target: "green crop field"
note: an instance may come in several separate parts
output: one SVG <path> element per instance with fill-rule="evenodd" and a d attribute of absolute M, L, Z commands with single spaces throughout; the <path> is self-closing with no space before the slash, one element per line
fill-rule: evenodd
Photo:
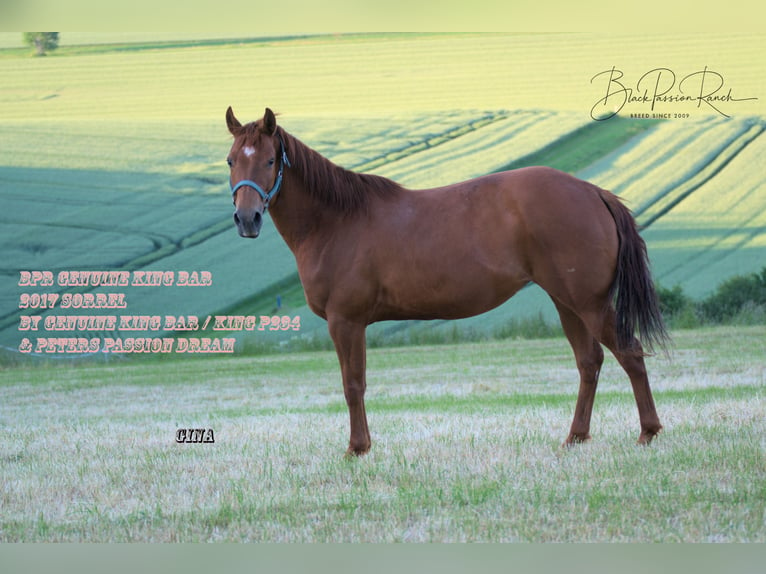
<path fill-rule="evenodd" d="M 624 38 L 614 57 L 605 58 L 613 39 L 591 35 L 534 36 L 502 35 L 384 35 L 245 40 L 168 37 L 83 35 L 62 36 L 61 49 L 44 59 L 14 48 L 19 38 L 3 36 L 0 51 L 0 184 L 3 260 L 0 270 L 0 344 L 11 349 L 18 344 L 19 270 L 180 269 L 212 271 L 216 286 L 203 290 L 150 289 L 126 290 L 135 312 L 208 315 L 228 308 L 247 314 L 271 313 L 279 294 L 288 305 L 284 311 L 303 317 L 302 339 L 326 338 L 323 322 L 315 320 L 301 299 L 292 256 L 269 223 L 256 243 L 239 240 L 231 224 L 224 163 L 229 141 L 221 116 L 230 103 L 242 118 L 255 119 L 267 104 L 283 114 L 280 120 L 287 129 L 338 163 L 352 169 L 383 174 L 414 188 L 437 186 L 502 169 L 542 162 L 569 171 L 623 195 L 644 225 L 657 278 L 665 286 L 679 285 L 696 298 L 707 295 L 727 276 L 759 270 L 766 258 L 764 237 L 763 100 L 743 99 L 761 89 L 763 37 Z M 729 104 L 730 119 L 694 104 L 672 108 L 689 118 L 665 121 L 629 119 L 629 114 L 604 122 L 593 122 L 589 112 L 603 92 L 591 79 L 618 58 L 626 77 L 661 56 L 663 65 L 682 73 L 696 70 L 695 52 L 717 53 L 709 65 L 721 70 L 743 101 Z M 489 315 L 454 323 L 379 325 L 370 331 L 379 340 L 407 340 L 411 331 L 500 333 L 514 320 L 556 320 L 546 295 L 532 287 Z"/>

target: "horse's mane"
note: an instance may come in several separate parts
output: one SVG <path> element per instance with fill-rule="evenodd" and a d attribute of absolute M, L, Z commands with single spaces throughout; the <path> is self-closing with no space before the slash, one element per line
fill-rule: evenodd
<path fill-rule="evenodd" d="M 278 126 L 278 133 L 283 139 L 290 164 L 302 177 L 304 185 L 311 196 L 328 207 L 347 214 L 365 210 L 373 198 L 391 196 L 403 189 L 401 185 L 387 178 L 381 176 L 354 172 L 337 165 Z"/>

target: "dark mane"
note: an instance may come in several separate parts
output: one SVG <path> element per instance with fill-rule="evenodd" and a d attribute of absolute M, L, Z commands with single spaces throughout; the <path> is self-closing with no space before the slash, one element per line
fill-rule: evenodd
<path fill-rule="evenodd" d="M 305 187 L 313 197 L 328 207 L 347 213 L 351 213 L 366 209 L 371 199 L 375 197 L 392 196 L 403 189 L 401 185 L 387 178 L 377 175 L 357 173 L 338 166 L 278 126 L 278 133 L 283 139 L 292 168 L 301 174 Z"/>

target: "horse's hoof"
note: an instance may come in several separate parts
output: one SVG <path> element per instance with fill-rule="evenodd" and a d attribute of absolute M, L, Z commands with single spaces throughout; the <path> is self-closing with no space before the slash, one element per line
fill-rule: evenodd
<path fill-rule="evenodd" d="M 637 444 L 645 446 L 650 444 L 660 431 L 663 427 L 659 427 L 657 430 L 646 430 L 642 431 L 637 441 Z"/>
<path fill-rule="evenodd" d="M 591 441 L 591 436 L 588 432 L 584 436 L 574 433 L 570 433 L 566 440 L 562 445 L 563 448 L 569 448 L 576 445 L 585 443 Z"/>
<path fill-rule="evenodd" d="M 368 445 L 366 448 L 354 448 L 349 446 L 344 456 L 345 460 L 352 460 L 361 457 L 365 455 L 369 452 L 370 448 Z"/>

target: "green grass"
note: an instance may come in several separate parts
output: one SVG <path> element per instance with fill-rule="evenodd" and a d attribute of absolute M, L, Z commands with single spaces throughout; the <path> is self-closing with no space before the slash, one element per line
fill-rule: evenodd
<path fill-rule="evenodd" d="M 591 443 L 570 450 L 559 447 L 568 430 L 577 387 L 577 372 L 565 340 L 519 341 L 372 350 L 369 355 L 367 408 L 373 437 L 373 451 L 361 460 L 342 460 L 348 429 L 336 358 L 333 351 L 243 358 L 155 361 L 121 361 L 100 365 L 39 364 L 0 371 L 0 426 L 11 431 L 0 448 L 1 505 L 0 538 L 5 541 L 524 541 L 765 542 L 766 420 L 764 327 L 708 329 L 676 332 L 674 355 L 647 360 L 664 431 L 648 449 L 634 446 L 639 426 L 628 381 L 612 358 L 605 363 L 595 405 Z M 216 444 L 175 444 L 176 428 L 209 427 L 215 430 Z"/>

